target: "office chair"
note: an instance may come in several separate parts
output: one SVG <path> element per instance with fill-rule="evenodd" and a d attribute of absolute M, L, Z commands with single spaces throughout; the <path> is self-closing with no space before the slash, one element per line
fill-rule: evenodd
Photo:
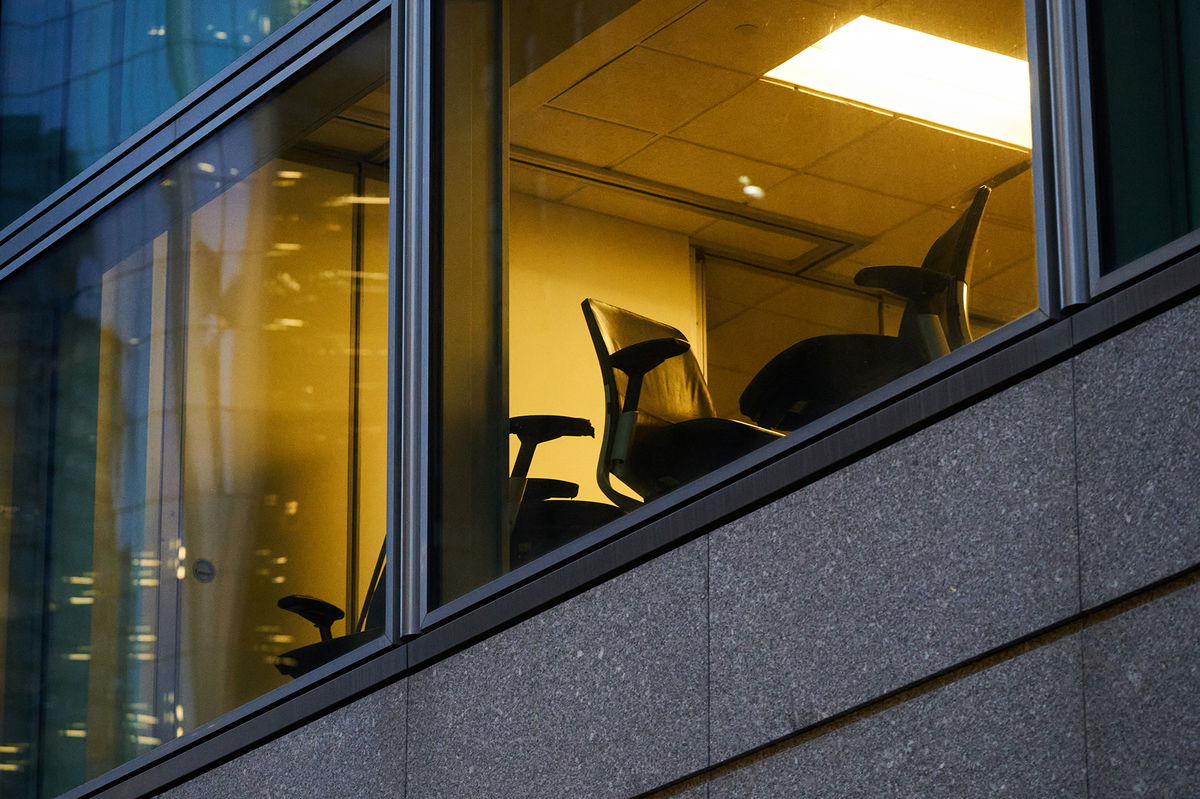
<path fill-rule="evenodd" d="M 606 419 L 597 474 L 601 489 L 616 505 L 628 510 L 643 504 L 614 488 L 610 478 L 614 475 L 648 501 L 699 477 L 779 437 L 780 433 L 745 423 L 716 416 L 707 385 L 686 337 L 677 329 L 604 302 L 586 298 L 581 306 L 598 357 L 605 394 Z"/>
<path fill-rule="evenodd" d="M 286 611 L 295 613 L 311 623 L 318 629 L 320 638 L 318 642 L 291 650 L 278 656 L 274 665 L 281 674 L 296 678 L 340 656 L 377 637 L 382 633 L 385 621 L 386 588 L 383 579 L 386 562 L 386 550 L 381 548 L 364 601 L 364 611 L 356 631 L 342 636 L 332 636 L 332 624 L 345 617 L 345 613 L 335 605 L 315 597 L 300 595 L 288 595 L 278 601 L 277 606 Z"/>
<path fill-rule="evenodd" d="M 594 428 L 588 419 L 548 415 L 515 416 L 509 420 L 509 433 L 518 437 L 520 444 L 509 482 L 509 508 L 514 508 L 509 541 L 509 566 L 514 568 L 529 562 L 565 544 L 581 535 L 618 518 L 624 513 L 620 508 L 610 504 L 573 499 L 578 495 L 579 485 L 567 481 L 528 477 L 535 450 L 541 444 L 566 436 L 594 436 Z"/>
<path fill-rule="evenodd" d="M 605 503 L 575 500 L 579 489 L 577 484 L 559 480 L 527 477 L 537 445 L 565 436 L 594 436 L 594 430 L 588 419 L 545 415 L 513 417 L 509 422 L 510 433 L 517 436 L 520 446 L 509 483 L 510 507 L 516 509 L 510 520 L 509 551 L 510 569 L 525 564 L 622 515 L 621 508 Z M 382 549 L 364 603 L 364 615 L 357 631 L 341 636 L 332 635 L 332 625 L 345 617 L 344 611 L 331 603 L 312 596 L 288 595 L 278 600 L 277 607 L 300 616 L 317 627 L 320 638 L 318 642 L 286 652 L 276 658 L 275 666 L 282 674 L 295 678 L 355 648 L 380 634 L 384 624 L 386 591 L 382 582 L 386 553 Z"/>
<path fill-rule="evenodd" d="M 868 267 L 859 271 L 853 280 L 860 286 L 882 289 L 907 300 L 897 335 L 865 334 L 826 335 L 803 340 L 777 355 L 760 370 L 743 391 L 739 404 L 741 411 L 759 425 L 779 430 L 795 429 L 971 341 L 967 303 L 974 244 L 984 208 L 992 190 L 987 186 L 978 187 L 966 211 L 932 244 L 920 267 L 896 265 Z"/>

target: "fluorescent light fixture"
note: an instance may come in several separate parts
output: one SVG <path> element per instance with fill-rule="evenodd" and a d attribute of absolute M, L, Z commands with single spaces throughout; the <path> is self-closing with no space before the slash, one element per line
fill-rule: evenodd
<path fill-rule="evenodd" d="M 929 122 L 1031 149 L 1032 135 L 1028 62 L 868 17 L 861 15 L 769 72 L 768 77 Z"/>

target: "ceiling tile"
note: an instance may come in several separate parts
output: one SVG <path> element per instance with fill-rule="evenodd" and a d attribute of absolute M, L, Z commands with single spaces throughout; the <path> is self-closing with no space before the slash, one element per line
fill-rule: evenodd
<path fill-rule="evenodd" d="M 745 310 L 745 306 L 739 305 L 716 297 L 706 292 L 705 309 L 706 328 L 711 329 L 723 324 Z"/>
<path fill-rule="evenodd" d="M 672 204 L 647 198 L 635 193 L 593 186 L 586 186 L 570 197 L 567 204 L 657 227 L 689 234 L 693 233 L 712 221 L 711 217 L 692 212 Z"/>
<path fill-rule="evenodd" d="M 389 143 L 389 130 L 336 117 L 309 134 L 304 143 L 333 148 L 361 155 L 370 155 Z"/>
<path fill-rule="evenodd" d="M 1028 158 L 1027 152 L 977 140 L 903 119 L 896 119 L 809 167 L 808 171 L 819 176 L 922 202 L 934 203 L 962 195 L 1008 167 Z"/>
<path fill-rule="evenodd" d="M 870 11 L 869 16 L 962 43 L 1022 59 L 1026 58 L 1026 24 L 1023 0 L 989 0 L 985 2 L 964 2 L 960 0 L 888 0 Z"/>
<path fill-rule="evenodd" d="M 789 287 L 791 281 L 781 277 L 776 277 L 762 271 L 733 264 L 722 259 L 709 257 L 706 261 L 703 269 L 706 296 L 709 301 L 718 300 L 744 307 L 752 306 Z M 710 321 L 710 328 L 714 324 Z"/>
<path fill-rule="evenodd" d="M 866 236 L 876 236 L 921 212 L 926 206 L 910 201 L 884 195 L 879 193 L 801 173 L 769 189 L 764 199 L 753 203 L 756 207 L 817 224 Z"/>
<path fill-rule="evenodd" d="M 510 143 L 536 151 L 598 166 L 607 166 L 620 160 L 645 145 L 655 136 L 651 133 L 547 107 L 542 107 L 510 120 Z"/>
<path fill-rule="evenodd" d="M 508 171 L 511 190 L 553 201 L 560 201 L 582 186 L 580 181 L 513 163 Z"/>
<path fill-rule="evenodd" d="M 987 212 L 989 216 L 1000 218 L 1011 224 L 1033 230 L 1033 202 L 1032 173 L 1028 170 L 994 188 L 987 205 Z"/>
<path fill-rule="evenodd" d="M 836 28 L 853 18 L 854 14 L 804 0 L 708 0 L 646 41 L 647 46 L 758 76 L 777 66 L 825 36 Z"/>
<path fill-rule="evenodd" d="M 866 295 L 824 288 L 811 283 L 793 282 L 786 290 L 760 303 L 757 308 L 769 312 L 801 319 L 833 329 L 855 333 L 875 333 L 878 326 L 878 299 Z"/>
<path fill-rule="evenodd" d="M 752 308 L 727 323 L 708 333 L 708 358 L 710 364 L 742 372 L 756 373 L 776 355 L 797 342 L 820 335 L 837 334 L 838 330 L 803 319 L 771 313 Z"/>
<path fill-rule="evenodd" d="M 551 104 L 559 108 L 644 130 L 666 133 L 733 94 L 749 82 L 750 78 L 732 71 L 644 48 L 635 47 L 582 80 L 555 98 Z"/>
<path fill-rule="evenodd" d="M 1034 255 L 1036 245 L 1034 235 L 1031 231 L 1018 229 L 1001 223 L 990 221 L 985 217 L 980 226 L 975 245 L 973 272 L 973 280 L 978 283 L 1001 271 L 1005 270 L 1016 261 L 1030 258 Z"/>
<path fill-rule="evenodd" d="M 704 228 L 693 236 L 698 242 L 707 242 L 785 261 L 790 261 L 815 248 L 816 244 L 806 239 L 769 231 L 758 227 L 726 220 L 719 220 Z"/>
<path fill-rule="evenodd" d="M 854 253 L 854 261 L 868 266 L 887 265 L 903 265 L 920 266 L 932 243 L 956 221 L 958 215 L 940 208 L 931 208 L 882 235 L 865 248 Z"/>
<path fill-rule="evenodd" d="M 794 174 L 786 169 L 673 139 L 660 139 L 617 166 L 619 171 L 707 195 L 741 203 L 747 201 L 740 178 L 747 177 L 756 185 L 768 189 Z"/>
<path fill-rule="evenodd" d="M 984 315 L 1005 322 L 1012 321 L 1036 309 L 1038 304 L 1037 270 L 1035 262 L 1031 259 L 1011 266 L 999 273 L 972 285 L 969 297 L 969 306 L 972 314 Z"/>
<path fill-rule="evenodd" d="M 851 257 L 843 258 L 830 262 L 824 263 L 810 270 L 806 270 L 803 274 L 822 278 L 838 284 L 847 285 L 853 285 L 853 279 L 857 272 L 869 264 L 858 261 L 859 252 L 855 252 Z"/>
<path fill-rule="evenodd" d="M 692 142 L 799 169 L 892 120 L 890 115 L 808 93 L 781 84 L 760 80 L 686 125 L 673 135 Z"/>

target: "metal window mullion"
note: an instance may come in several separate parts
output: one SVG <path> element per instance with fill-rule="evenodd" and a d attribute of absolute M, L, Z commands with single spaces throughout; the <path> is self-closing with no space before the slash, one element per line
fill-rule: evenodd
<path fill-rule="evenodd" d="M 432 0 L 394 0 L 392 19 L 393 42 L 391 98 L 392 125 L 390 231 L 389 281 L 392 287 L 389 315 L 389 444 L 388 481 L 390 505 L 388 539 L 395 566 L 388 572 L 389 632 L 393 641 L 417 633 L 426 610 L 426 568 L 428 548 L 429 444 L 431 359 L 430 238 L 433 221 L 430 186 L 436 177 L 431 158 L 432 113 Z"/>
<path fill-rule="evenodd" d="M 1099 268 L 1099 240 L 1096 219 L 1094 167 L 1094 139 L 1091 113 L 1085 0 L 1046 0 L 1045 11 L 1047 77 L 1041 82 L 1048 94 L 1049 137 L 1046 143 L 1052 157 L 1054 189 L 1043 194 L 1049 200 L 1047 237 L 1053 249 L 1050 253 L 1057 263 L 1054 300 L 1061 310 L 1085 304 L 1092 295 L 1091 287 Z"/>

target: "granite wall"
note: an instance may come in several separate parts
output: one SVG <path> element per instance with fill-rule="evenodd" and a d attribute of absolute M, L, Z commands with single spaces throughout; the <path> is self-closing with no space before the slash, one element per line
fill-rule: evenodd
<path fill-rule="evenodd" d="M 644 794 L 681 797 L 1200 796 L 1200 307 L 1194 299 L 784 498 L 168 792 L 169 796 L 617 797 Z"/>

